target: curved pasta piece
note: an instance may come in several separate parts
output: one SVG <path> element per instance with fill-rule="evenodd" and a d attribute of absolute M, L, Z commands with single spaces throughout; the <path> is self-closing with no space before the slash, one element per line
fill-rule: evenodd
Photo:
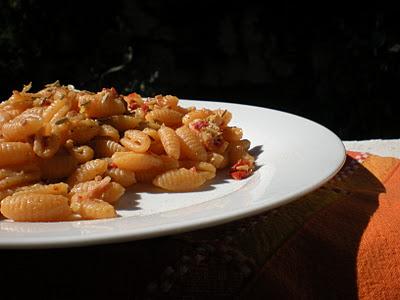
<path fill-rule="evenodd" d="M 49 136 L 36 135 L 34 139 L 33 147 L 33 151 L 34 151 L 36 155 L 42 158 L 49 158 L 55 155 L 56 153 L 59 149 L 61 145 L 61 141 L 59 136 L 53 134 Z"/>
<path fill-rule="evenodd" d="M 207 152 L 205 148 L 199 139 L 197 135 L 193 132 L 186 126 L 182 126 L 175 131 L 178 136 L 180 140 L 181 150 L 184 155 L 188 158 L 192 160 L 207 161 Z"/>
<path fill-rule="evenodd" d="M 133 111 L 139 107 L 140 107 L 140 105 L 144 104 L 144 102 L 142 98 L 139 94 L 135 93 L 131 93 L 126 96 L 123 96 L 124 101 L 126 102 L 130 111 Z"/>
<path fill-rule="evenodd" d="M 67 195 L 68 191 L 68 185 L 65 183 L 62 182 L 58 183 L 45 185 L 41 184 L 36 184 L 28 186 L 23 187 L 16 190 L 16 192 L 12 195 L 31 194 L 44 194 L 63 195 Z"/>
<path fill-rule="evenodd" d="M 163 163 L 161 159 L 154 155 L 144 153 L 124 152 L 115 152 L 112 157 L 112 162 L 119 168 L 134 171 L 142 171 L 151 169 L 157 167 L 161 167 Z"/>
<path fill-rule="evenodd" d="M 98 134 L 99 137 L 103 137 L 115 141 L 113 142 L 118 142 L 120 138 L 120 136 L 118 130 L 112 126 L 107 124 L 103 124 L 102 126 L 101 124 Z"/>
<path fill-rule="evenodd" d="M 30 161 L 34 159 L 34 153 L 32 148 L 29 143 L 17 142 L 0 142 L 0 167 L 12 165 L 16 165 L 23 164 Z"/>
<path fill-rule="evenodd" d="M 173 126 L 178 126 L 181 124 L 182 120 L 182 114 L 174 110 L 166 108 L 159 108 L 161 109 L 156 109 L 151 111 L 147 113 L 145 117 L 147 121 L 152 122 L 156 122 L 163 123 L 168 126 L 175 127 Z"/>
<path fill-rule="evenodd" d="M 161 141 L 155 141 L 151 143 L 149 150 L 149 152 L 159 155 L 161 155 L 165 154 L 165 150 L 163 145 L 162 145 Z"/>
<path fill-rule="evenodd" d="M 91 220 L 96 219 L 101 219 L 112 218 L 116 217 L 116 213 L 115 209 L 112 205 L 107 202 L 100 199 L 86 199 L 81 201 L 77 200 L 72 200 L 71 204 L 71 208 L 75 213 L 79 213 L 83 219 Z"/>
<path fill-rule="evenodd" d="M 29 109 L 6 123 L 2 127 L 2 133 L 4 137 L 9 141 L 24 141 L 30 136 L 36 133 L 41 129 L 43 123 L 39 111 L 33 109 Z"/>
<path fill-rule="evenodd" d="M 216 176 L 216 167 L 210 163 L 206 162 L 198 162 L 195 166 L 196 170 L 202 175 L 207 179 L 205 180 L 210 180 Z"/>
<path fill-rule="evenodd" d="M 223 136 L 226 141 L 231 142 L 237 141 L 241 140 L 243 136 L 243 132 L 241 128 L 235 127 L 227 127 L 223 129 Z"/>
<path fill-rule="evenodd" d="M 70 131 L 70 134 L 69 138 L 73 140 L 76 144 L 83 144 L 88 142 L 98 134 L 100 130 L 100 127 L 96 121 L 91 119 L 87 119 L 79 121 L 74 125 Z"/>
<path fill-rule="evenodd" d="M 4 109 L 0 110 L 0 135 L 1 133 L 1 129 L 5 123 L 9 122 L 11 120 L 17 116 L 21 113 L 19 110 L 14 109 L 6 110 L 8 109 Z"/>
<path fill-rule="evenodd" d="M 70 195 L 73 195 L 79 193 L 85 193 L 89 191 L 94 189 L 95 187 L 99 185 L 100 180 L 96 179 L 88 181 L 76 183 L 71 189 L 70 191 Z"/>
<path fill-rule="evenodd" d="M 188 169 L 190 169 L 194 168 L 198 173 L 202 175 L 208 180 L 213 179 L 216 175 L 216 167 L 212 164 L 208 162 L 188 161 L 180 161 L 180 162 L 179 166 Z"/>
<path fill-rule="evenodd" d="M 158 96 L 155 96 L 156 102 L 160 107 L 173 108 L 175 108 L 178 104 L 179 100 L 176 96 L 168 95 L 164 96 L 160 95 L 156 95 Z"/>
<path fill-rule="evenodd" d="M 124 136 L 120 141 L 123 146 L 130 150 L 138 153 L 142 153 L 146 152 L 149 148 L 151 143 L 151 141 L 148 135 L 139 130 L 126 130 Z"/>
<path fill-rule="evenodd" d="M 219 121 L 217 123 L 221 128 L 225 128 L 231 120 L 232 118 L 232 113 L 228 111 L 225 109 L 218 109 L 213 111 L 213 114 L 218 117 Z"/>
<path fill-rule="evenodd" d="M 187 114 L 188 113 L 192 110 L 192 107 L 185 108 L 178 105 L 177 106 L 172 108 L 173 110 L 177 111 L 183 115 Z"/>
<path fill-rule="evenodd" d="M 116 152 L 123 152 L 128 150 L 123 147 L 123 146 L 116 142 L 112 140 L 104 139 L 96 139 L 94 142 L 94 146 L 95 152 L 97 157 L 110 157 Z"/>
<path fill-rule="evenodd" d="M 229 160 L 229 161 L 231 165 L 235 164 L 238 160 L 243 158 L 243 157 L 247 152 L 250 146 L 250 142 L 247 140 L 238 140 L 240 141 L 231 142 L 228 148 Z"/>
<path fill-rule="evenodd" d="M 106 187 L 105 191 L 101 194 L 100 199 L 107 202 L 112 204 L 113 203 L 117 202 L 122 196 L 125 192 L 125 188 L 120 184 L 116 182 L 110 182 L 108 186 Z"/>
<path fill-rule="evenodd" d="M 191 111 L 184 115 L 182 119 L 182 123 L 185 125 L 188 125 L 193 121 L 197 119 L 204 119 L 211 115 L 212 113 L 212 111 L 208 109 L 204 109 L 204 108 L 200 110 L 195 110 Z"/>
<path fill-rule="evenodd" d="M 229 163 L 229 159 L 227 153 L 221 154 L 214 152 L 212 152 L 208 154 L 208 161 L 218 169 L 221 169 L 227 167 Z"/>
<path fill-rule="evenodd" d="M 57 125 L 62 124 L 69 121 L 69 118 L 66 117 L 71 107 L 69 101 L 66 101 L 63 107 L 56 112 L 53 116 L 48 124 L 46 134 L 47 134 L 50 132 L 54 131 L 54 126 Z"/>
<path fill-rule="evenodd" d="M 154 178 L 158 175 L 163 172 L 163 171 L 157 168 L 156 169 L 152 169 L 144 171 L 136 171 L 135 174 L 135 179 L 136 177 L 137 182 L 151 184 Z"/>
<path fill-rule="evenodd" d="M 119 131 L 124 131 L 137 128 L 142 119 L 129 115 L 116 115 L 107 118 L 103 120 L 103 122 L 114 127 L 115 128 Z"/>
<path fill-rule="evenodd" d="M 145 170 L 135 171 L 134 173 L 136 181 L 142 183 L 152 183 L 153 179 L 158 175 L 168 170 L 175 169 L 179 168 L 179 161 L 165 155 L 160 155 L 159 158 L 161 160 L 162 164 Z M 112 168 L 114 169 L 110 169 L 110 171 L 114 170 L 118 170 L 118 168 Z M 120 169 L 122 170 L 120 171 L 128 171 L 126 170 Z M 118 182 L 118 180 L 114 179 L 114 180 Z"/>
<path fill-rule="evenodd" d="M 14 109 L 25 110 L 32 107 L 33 103 L 33 100 L 31 95 L 27 93 L 26 92 L 30 89 L 30 85 L 24 86 L 23 91 L 14 91 L 12 92 L 12 96 L 7 100 L 1 103 L 0 104 L 0 108 L 4 108 L 4 107 L 8 106 Z"/>
<path fill-rule="evenodd" d="M 57 123 L 51 125 L 50 133 L 47 135 L 52 135 L 57 136 L 60 141 L 60 145 L 64 145 L 66 142 L 70 137 L 70 131 L 72 127 L 72 123 L 68 117 L 66 117 L 59 120 L 61 122 L 55 122 Z"/>
<path fill-rule="evenodd" d="M 71 186 L 75 185 L 77 183 L 91 180 L 95 178 L 95 177 L 104 174 L 107 169 L 108 163 L 104 160 L 100 159 L 96 159 L 87 162 L 79 166 L 74 172 L 68 179 L 67 183 Z"/>
<path fill-rule="evenodd" d="M 43 114 L 44 110 L 44 108 L 40 107 L 33 107 L 24 111 L 19 115 L 22 117 L 26 117 L 24 118 L 31 117 L 42 119 Z"/>
<path fill-rule="evenodd" d="M 69 149 L 68 149 L 71 156 L 75 158 L 78 162 L 80 164 L 82 164 L 89 161 L 93 159 L 94 155 L 94 151 L 90 146 L 84 145 L 82 146 L 72 147 Z"/>
<path fill-rule="evenodd" d="M 107 176 L 102 179 L 101 176 L 95 176 L 97 177 L 93 180 L 82 182 L 76 184 L 72 187 L 70 192 L 69 195 L 71 197 L 71 201 L 74 200 L 80 200 L 77 202 L 90 198 L 99 198 L 99 197 L 104 191 L 108 186 L 110 184 L 111 178 Z"/>
<path fill-rule="evenodd" d="M 179 139 L 177 135 L 173 129 L 166 126 L 160 126 L 162 127 L 158 130 L 158 134 L 165 151 L 167 155 L 175 159 L 179 159 L 180 155 L 180 143 Z"/>
<path fill-rule="evenodd" d="M 203 175 L 195 171 L 183 168 L 179 168 L 181 169 L 171 170 L 167 171 L 155 177 L 153 181 L 154 185 L 167 190 L 171 191 L 182 192 L 187 191 L 191 191 L 196 189 L 205 183 L 206 179 Z"/>
<path fill-rule="evenodd" d="M 15 221 L 32 222 L 42 222 L 66 220 L 72 213 L 68 203 L 68 198 L 62 195 L 44 194 L 19 194 L 21 195 L 10 196 L 2 200 L 1 205 L 1 213 L 6 217 Z"/>
<path fill-rule="evenodd" d="M 160 138 L 158 134 L 158 131 L 152 128 L 147 127 L 142 130 L 142 131 L 150 137 L 152 141 L 156 141 L 156 142 L 160 141 Z"/>
<path fill-rule="evenodd" d="M 64 110 L 63 113 L 65 115 L 68 111 L 70 107 L 69 106 L 65 100 L 62 99 L 58 99 L 60 100 L 57 100 L 52 103 L 44 110 L 42 119 L 44 124 L 47 125 L 49 124 L 52 119 L 56 116 L 59 111 L 63 109 Z M 67 108 L 66 112 L 63 108 L 65 107 Z M 59 115 L 56 117 L 62 117 L 63 115 Z"/>
<path fill-rule="evenodd" d="M 114 203 L 125 193 L 125 188 L 120 184 L 116 182 L 108 182 L 103 185 L 101 181 L 96 179 L 94 180 L 78 183 L 72 187 L 70 195 L 81 194 L 81 195 L 90 192 L 95 192 L 95 197 L 101 200 L 105 201 L 109 203 Z"/>
<path fill-rule="evenodd" d="M 91 118 L 99 118 L 106 117 L 114 115 L 123 115 L 126 111 L 126 107 L 123 100 L 119 98 L 117 93 L 116 93 L 115 89 L 103 89 L 102 91 L 94 95 L 84 95 L 79 97 L 79 104 L 83 111 Z"/>
<path fill-rule="evenodd" d="M 11 188 L 3 190 L 0 191 L 0 202 L 1 204 L 1 200 L 2 200 L 7 197 L 12 195 L 15 191 L 15 189 Z"/>
<path fill-rule="evenodd" d="M 28 184 L 39 181 L 41 177 L 41 175 L 40 171 L 38 167 L 33 166 L 33 169 L 19 170 L 21 171 L 11 170 L 7 170 L 2 169 L 0 173 L 0 190 L 3 190 L 14 187 Z M 4 170 L 6 174 L 6 176 L 1 176 L 4 175 Z"/>
<path fill-rule="evenodd" d="M 120 184 L 125 187 L 128 187 L 136 183 L 136 179 L 135 172 L 118 168 L 110 168 L 106 171 L 106 175 L 111 177 L 114 181 Z"/>

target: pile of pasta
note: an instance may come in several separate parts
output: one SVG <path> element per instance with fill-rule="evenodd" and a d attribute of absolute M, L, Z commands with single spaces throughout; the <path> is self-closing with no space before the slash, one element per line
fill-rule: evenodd
<path fill-rule="evenodd" d="M 97 93 L 77 90 L 71 85 L 63 86 L 56 82 L 37 92 L 30 92 L 31 85 L 25 86 L 22 91 L 14 91 L 10 98 L 0 104 L 0 190 L 1 212 L 4 217 L 17 221 L 55 221 L 112 218 L 118 216 L 114 206 L 128 188 L 138 182 L 151 183 L 167 191 L 182 192 L 194 190 L 216 176 L 216 170 L 230 167 L 229 172 L 234 179 L 241 179 L 251 175 L 254 165 L 254 158 L 248 153 L 250 142 L 242 138 L 242 129 L 228 125 L 232 117 L 229 111 L 222 109 L 213 110 L 180 107 L 178 97 L 168 95 L 143 98 L 138 94 L 120 95 L 114 88 L 104 89 Z"/>

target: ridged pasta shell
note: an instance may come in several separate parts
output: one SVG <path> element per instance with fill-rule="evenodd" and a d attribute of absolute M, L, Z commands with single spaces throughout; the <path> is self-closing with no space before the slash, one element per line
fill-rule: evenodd
<path fill-rule="evenodd" d="M 183 168 L 179 168 L 181 169 L 170 170 L 163 173 L 155 177 L 153 184 L 161 188 L 171 191 L 190 191 L 194 190 L 204 184 L 206 180 L 205 176 L 195 171 L 190 170 Z"/>
<path fill-rule="evenodd" d="M 34 155 L 35 156 L 31 145 L 27 143 L 19 142 L 0 142 L 0 167 L 12 165 L 22 164 L 34 159 Z"/>
<path fill-rule="evenodd" d="M 6 217 L 16 221 L 35 222 L 43 221 L 42 222 L 66 220 L 72 213 L 68 204 L 68 198 L 62 195 L 42 194 L 23 194 L 21 195 L 10 196 L 2 200 L 1 205 L 1 213 Z"/>
<path fill-rule="evenodd" d="M 117 152 L 112 155 L 112 160 L 119 168 L 134 171 L 141 171 L 150 169 L 156 167 L 161 167 L 163 163 L 161 159 L 155 155 L 139 153 L 129 152 Z"/>
<path fill-rule="evenodd" d="M 207 161 L 207 152 L 200 140 L 195 133 L 190 130 L 187 126 L 183 126 L 177 129 L 176 128 L 176 133 L 180 139 L 181 150 L 186 157 L 192 160 Z"/>

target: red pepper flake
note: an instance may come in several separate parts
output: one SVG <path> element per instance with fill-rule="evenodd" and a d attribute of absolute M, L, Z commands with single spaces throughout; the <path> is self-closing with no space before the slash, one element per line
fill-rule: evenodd
<path fill-rule="evenodd" d="M 139 108 L 139 104 L 135 102 L 133 102 L 128 105 L 128 106 L 130 110 L 134 110 L 138 108 Z"/>
<path fill-rule="evenodd" d="M 131 93 L 125 96 L 123 96 L 124 100 L 129 103 L 129 102 L 134 101 L 134 100 L 137 96 L 137 94 L 135 93 Z"/>
<path fill-rule="evenodd" d="M 247 177 L 251 174 L 253 170 L 252 170 L 250 161 L 242 159 L 239 159 L 238 162 L 233 165 L 230 170 L 230 174 L 232 178 L 236 180 L 240 180 Z"/>
<path fill-rule="evenodd" d="M 249 176 L 251 172 L 247 171 L 234 171 L 236 172 L 231 172 L 230 174 L 232 178 L 236 180 L 240 180 Z"/>
<path fill-rule="evenodd" d="M 197 130 L 201 130 L 203 128 L 208 126 L 209 125 L 208 121 L 202 120 L 200 120 L 192 124 L 193 128 Z"/>
<path fill-rule="evenodd" d="M 117 168 L 117 165 L 113 162 L 112 161 L 109 165 L 110 168 Z"/>
<path fill-rule="evenodd" d="M 147 113 L 149 109 L 148 105 L 147 104 L 143 104 L 140 106 L 144 113 Z"/>
<path fill-rule="evenodd" d="M 239 159 L 232 167 L 231 169 L 236 169 L 237 167 L 246 165 L 250 166 L 250 162 L 247 160 L 243 159 Z"/>
<path fill-rule="evenodd" d="M 44 99 L 40 102 L 41 107 L 42 106 L 47 106 L 51 104 L 50 100 L 49 102 L 49 99 L 46 98 Z"/>

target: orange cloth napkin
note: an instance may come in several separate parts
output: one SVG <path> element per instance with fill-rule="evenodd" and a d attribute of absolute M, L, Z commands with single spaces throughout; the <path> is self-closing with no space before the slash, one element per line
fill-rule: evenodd
<path fill-rule="evenodd" d="M 337 176 L 327 184 L 318 190 L 289 205 L 278 209 L 278 213 L 289 214 L 303 219 L 293 231 L 284 233 L 289 237 L 265 262 L 241 294 L 243 299 L 280 299 L 284 298 L 301 299 L 346 299 L 350 298 L 371 299 L 400 299 L 400 163 L 399 159 L 349 152 L 346 164 Z M 309 205 L 311 212 L 306 211 L 301 207 Z"/>

